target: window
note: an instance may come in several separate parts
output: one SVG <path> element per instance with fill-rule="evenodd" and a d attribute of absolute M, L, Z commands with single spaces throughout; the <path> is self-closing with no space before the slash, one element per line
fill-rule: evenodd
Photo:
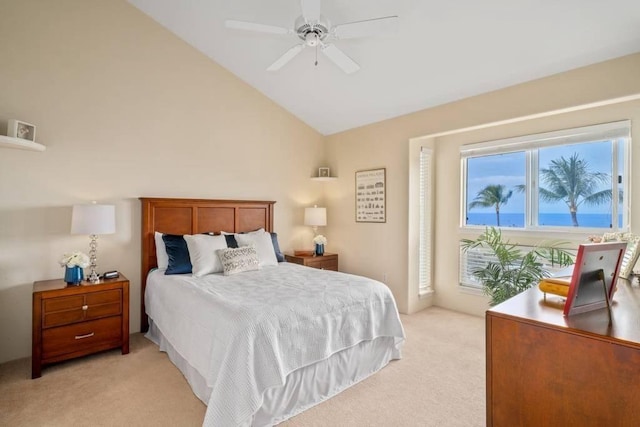
<path fill-rule="evenodd" d="M 461 151 L 462 171 L 462 227 L 500 226 L 531 230 L 546 230 L 615 231 L 628 229 L 628 208 L 629 174 L 630 121 L 618 122 L 463 146 Z"/>
<path fill-rule="evenodd" d="M 494 253 L 489 249 L 481 247 L 474 248 L 464 251 L 460 243 L 459 256 L 459 284 L 463 289 L 483 291 L 483 284 L 472 274 L 475 270 L 483 268 L 490 262 L 499 262 Z M 566 271 L 566 268 L 555 265 L 545 264 L 544 267 L 549 273 L 553 274 L 562 271 Z M 519 245 L 514 246 L 523 253 L 527 253 L 533 250 L 534 246 Z M 569 253 L 575 255 L 578 250 L 564 249 Z"/>
<path fill-rule="evenodd" d="M 432 259 L 431 249 L 432 245 L 432 195 L 433 191 L 432 186 L 432 176 L 433 172 L 432 161 L 432 150 L 421 146 L 420 157 L 419 179 L 420 183 L 419 214 L 419 221 L 420 225 L 419 232 L 419 294 L 424 295 L 432 290 L 432 275 L 431 271 Z"/>

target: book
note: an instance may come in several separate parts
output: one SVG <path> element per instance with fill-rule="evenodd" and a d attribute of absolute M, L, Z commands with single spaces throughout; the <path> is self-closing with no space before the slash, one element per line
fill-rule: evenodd
<path fill-rule="evenodd" d="M 552 278 L 545 278 L 539 281 L 539 288 L 542 292 L 557 295 L 562 297 L 566 297 L 568 296 L 570 281 L 571 283 L 571 277 L 556 277 Z"/>

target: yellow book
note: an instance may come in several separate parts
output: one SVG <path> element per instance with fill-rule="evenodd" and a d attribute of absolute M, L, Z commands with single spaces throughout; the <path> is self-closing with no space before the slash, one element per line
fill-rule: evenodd
<path fill-rule="evenodd" d="M 542 292 L 567 297 L 569 289 L 570 278 L 543 278 L 539 283 L 539 288 Z"/>
<path fill-rule="evenodd" d="M 543 281 L 554 284 L 564 285 L 569 286 L 571 282 L 572 278 L 571 276 L 563 276 L 561 277 L 550 277 L 544 278 L 540 281 L 542 282 Z"/>

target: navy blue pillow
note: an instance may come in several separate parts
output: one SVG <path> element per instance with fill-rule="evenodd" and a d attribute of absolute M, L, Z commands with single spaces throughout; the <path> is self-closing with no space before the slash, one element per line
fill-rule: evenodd
<path fill-rule="evenodd" d="M 270 233 L 272 241 L 272 242 L 277 260 L 279 262 L 283 262 L 285 261 L 284 254 L 281 252 L 277 238 L 277 233 L 272 232 Z"/>
<path fill-rule="evenodd" d="M 181 235 L 176 235 L 164 234 L 162 237 L 165 245 L 169 260 L 167 270 L 165 271 L 165 275 L 192 273 L 192 268 L 188 248 L 183 236 Z"/>
<path fill-rule="evenodd" d="M 236 240 L 233 234 L 225 234 L 226 243 L 228 248 L 238 248 L 238 245 Z"/>

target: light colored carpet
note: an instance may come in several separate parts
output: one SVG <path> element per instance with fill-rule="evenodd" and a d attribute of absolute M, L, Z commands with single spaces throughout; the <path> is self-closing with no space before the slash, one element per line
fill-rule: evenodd
<path fill-rule="evenodd" d="M 327 401 L 279 425 L 288 427 L 349 426 L 485 426 L 485 384 L 484 319 L 437 308 L 431 308 L 412 315 L 403 315 L 402 320 L 407 337 L 402 360 L 392 362 L 378 373 Z M 131 336 L 131 354 L 123 356 L 116 350 L 45 367 L 41 379 L 30 380 L 30 358 L 17 360 L 0 365 L 0 426 L 201 426 L 206 407 L 194 396 L 182 375 L 156 346 L 138 333 Z"/>

